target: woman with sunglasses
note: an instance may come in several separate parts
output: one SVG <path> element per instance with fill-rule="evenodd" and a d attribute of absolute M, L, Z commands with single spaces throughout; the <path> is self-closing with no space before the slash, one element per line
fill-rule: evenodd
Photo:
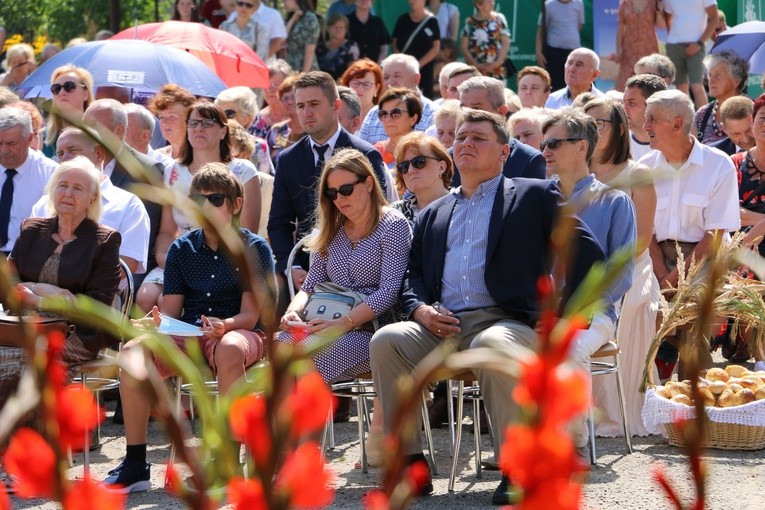
<path fill-rule="evenodd" d="M 384 88 L 383 76 L 381 67 L 375 62 L 367 58 L 364 58 L 353 63 L 349 66 L 340 79 L 341 85 L 348 86 L 356 92 L 360 99 L 361 105 L 360 119 L 363 121 L 369 111 L 377 104 Z"/>
<path fill-rule="evenodd" d="M 280 341 L 293 341 L 300 337 L 304 345 L 330 338 L 337 339 L 313 356 L 315 364 L 327 384 L 352 379 L 356 376 L 370 371 L 369 343 L 373 334 L 372 321 L 376 319 L 380 326 L 395 321 L 394 309 L 407 266 L 411 240 L 411 230 L 407 221 L 399 212 L 389 207 L 370 163 L 362 153 L 354 149 L 345 148 L 336 151 L 325 165 L 319 180 L 319 201 L 316 212 L 318 233 L 307 243 L 313 255 L 307 276 L 301 289 L 294 297 L 281 320 Z M 316 285 L 321 282 L 331 282 L 358 292 L 367 297 L 343 317 L 329 320 L 319 319 L 303 322 L 302 312 Z M 376 414 L 371 431 L 381 432 L 382 422 Z"/>
<path fill-rule="evenodd" d="M 249 46 L 265 61 L 271 56 L 270 51 L 270 27 L 257 21 L 253 16 L 260 4 L 260 0 L 236 0 L 236 16 L 232 19 L 228 19 L 220 24 L 219 29 L 228 32 L 242 40 Z"/>
<path fill-rule="evenodd" d="M 160 307 L 152 309 L 152 324 L 159 327 L 163 316 L 199 327 L 198 345 L 208 366 L 217 377 L 218 390 L 222 395 L 244 377 L 246 368 L 264 356 L 263 335 L 260 328 L 261 318 L 271 307 L 275 288 L 273 255 L 265 240 L 239 225 L 237 220 L 245 199 L 242 184 L 223 163 L 209 163 L 199 169 L 190 184 L 191 198 L 198 204 L 209 223 L 200 229 L 193 230 L 174 241 L 168 252 L 165 276 L 164 298 Z M 121 391 L 125 422 L 126 456 L 120 468 L 111 471 L 105 483 L 122 487 L 122 492 L 146 491 L 151 487 L 149 467 L 146 458 L 147 431 L 151 402 L 137 384 L 122 384 Z M 227 231 L 236 235 L 251 273 L 250 280 L 242 280 L 240 269 L 230 257 L 230 250 L 223 245 L 222 234 Z M 129 355 L 131 349 L 142 349 L 143 336 L 128 341 L 119 356 Z M 157 371 L 163 379 L 175 373 L 164 363 L 155 359 Z M 171 335 L 169 340 L 185 351 L 189 341 L 188 337 Z M 151 351 L 145 350 L 148 360 L 153 358 Z"/>
<path fill-rule="evenodd" d="M 188 196 L 193 176 L 205 165 L 211 163 L 225 163 L 244 187 L 244 197 L 240 220 L 241 226 L 253 232 L 258 232 L 261 210 L 261 196 L 260 183 L 254 165 L 247 160 L 232 158 L 228 120 L 223 112 L 211 102 L 200 101 L 190 107 L 186 121 L 187 135 L 180 156 L 170 171 L 166 171 L 164 176 L 165 184 L 179 196 Z M 159 302 L 162 291 L 163 273 L 167 251 L 180 232 L 181 235 L 199 226 L 182 210 L 168 205 L 163 207 L 160 228 L 156 241 L 156 254 L 158 267 L 148 273 L 137 294 L 136 303 L 143 311 L 148 311 Z"/>
<path fill-rule="evenodd" d="M 651 240 L 657 199 L 650 168 L 639 164 L 630 158 L 630 135 L 625 111 L 619 103 L 607 98 L 597 98 L 584 105 L 584 111 L 596 120 L 599 135 L 590 167 L 593 174 L 602 182 L 625 191 L 631 197 L 635 207 L 637 231 L 637 242 L 631 288 L 624 297 L 617 332 L 623 363 L 621 370 L 625 388 L 624 394 L 630 430 L 633 435 L 645 436 L 649 434 L 641 419 L 644 396 L 639 390 L 647 353 L 654 336 L 660 295 L 659 285 L 654 274 L 648 248 Z M 594 402 L 603 412 L 603 417 L 596 427 L 597 435 L 612 437 L 622 435 L 621 414 L 615 385 L 600 382 L 600 378 L 592 378 Z"/>
<path fill-rule="evenodd" d="M 224 113 L 228 119 L 237 121 L 242 128 L 248 131 L 258 111 L 257 97 L 250 87 L 238 86 L 223 90 L 216 98 L 214 102 Z M 261 174 L 274 175 L 274 167 L 271 160 L 266 139 L 250 134 L 254 148 L 249 157 L 245 158 L 252 162 Z"/>
<path fill-rule="evenodd" d="M 292 75 L 285 79 L 279 87 L 277 93 L 278 98 L 286 112 L 286 119 L 273 125 L 266 136 L 266 140 L 268 144 L 272 161 L 275 165 L 280 152 L 289 147 L 302 138 L 304 134 L 303 128 L 299 121 L 295 104 L 294 95 L 294 91 L 295 83 L 300 75 Z"/>
<path fill-rule="evenodd" d="M 85 110 L 94 99 L 93 90 L 93 79 L 88 70 L 68 64 L 54 70 L 51 77 L 52 108 L 44 134 L 43 152 L 45 156 L 55 160 L 56 143 L 61 132 L 66 127 L 70 125 L 69 120 L 80 120 Z"/>
<path fill-rule="evenodd" d="M 2 66 L 7 72 L 0 74 L 0 86 L 6 87 L 11 91 L 16 91 L 18 87 L 36 68 L 36 64 L 34 50 L 29 44 L 21 43 L 10 46 L 5 54 L 5 59 Z"/>
<path fill-rule="evenodd" d="M 394 155 L 398 142 L 403 136 L 413 132 L 422 115 L 422 103 L 416 92 L 403 88 L 389 88 L 381 97 L 377 114 L 383 126 L 384 131 L 389 138 L 378 142 L 373 145 L 380 152 L 388 170 L 392 172 L 395 167 L 395 159 Z"/>
<path fill-rule="evenodd" d="M 411 195 L 390 205 L 400 211 L 409 222 L 413 225 L 418 213 L 434 201 L 448 194 L 454 172 L 452 160 L 445 148 L 436 138 L 426 135 L 422 132 L 413 132 L 401 138 L 395 150 L 395 164 L 397 181 L 402 183 Z"/>

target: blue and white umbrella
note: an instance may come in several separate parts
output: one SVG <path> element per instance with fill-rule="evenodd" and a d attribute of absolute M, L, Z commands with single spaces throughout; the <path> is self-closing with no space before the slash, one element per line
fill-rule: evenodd
<path fill-rule="evenodd" d="M 157 93 L 164 84 L 174 83 L 188 90 L 198 96 L 215 97 L 227 87 L 221 79 L 202 62 L 190 54 L 176 48 L 151 43 L 139 40 L 104 40 L 84 43 L 65 49 L 47 61 L 31 74 L 19 87 L 17 92 L 24 98 L 51 98 L 50 79 L 55 69 L 64 65 L 71 64 L 88 70 L 93 77 L 95 89 L 101 86 L 114 86 L 128 88 L 140 93 Z"/>
<path fill-rule="evenodd" d="M 725 50 L 731 50 L 743 58 L 750 62 L 750 74 L 760 74 L 765 73 L 765 21 L 751 21 L 739 24 L 719 34 L 716 42 L 711 51 L 711 53 L 715 54 Z"/>

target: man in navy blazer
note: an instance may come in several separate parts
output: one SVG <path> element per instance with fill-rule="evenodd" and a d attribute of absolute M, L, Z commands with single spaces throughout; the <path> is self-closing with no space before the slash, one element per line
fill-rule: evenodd
<path fill-rule="evenodd" d="M 282 152 L 277 162 L 272 201 L 267 230 L 276 261 L 276 273 L 281 276 L 282 290 L 286 290 L 285 270 L 292 270 L 293 281 L 298 288 L 302 285 L 308 265 L 308 255 L 300 254 L 292 268 L 286 267 L 289 255 L 297 240 L 309 233 L 313 226 L 313 216 L 317 201 L 316 193 L 320 170 L 319 164 L 327 161 L 335 149 L 345 147 L 356 148 L 369 159 L 384 191 L 386 190 L 385 168 L 380 153 L 370 144 L 350 134 L 339 125 L 338 111 L 342 104 L 334 81 L 328 73 L 314 70 L 302 76 L 295 82 L 295 101 L 299 121 L 307 136 Z M 286 305 L 281 298 L 288 298 L 281 292 L 280 304 Z"/>
<path fill-rule="evenodd" d="M 493 78 L 484 76 L 477 76 L 466 80 L 458 86 L 459 99 L 462 107 L 486 111 L 505 117 L 509 111 L 505 101 L 503 82 Z M 541 153 L 532 147 L 512 138 L 508 141 L 509 155 L 505 161 L 502 174 L 507 178 L 522 177 L 542 179 L 546 179 L 546 165 Z M 452 183 L 455 187 L 460 185 L 461 179 L 458 165 L 455 159 L 455 171 Z"/>
<path fill-rule="evenodd" d="M 376 332 L 370 344 L 370 357 L 375 386 L 381 399 L 385 432 L 390 432 L 398 398 L 397 379 L 411 370 L 447 337 L 457 340 L 459 350 L 490 346 L 514 355 L 521 355 L 536 345 L 537 335 L 533 329 L 539 316 L 537 286 L 539 278 L 550 274 L 553 255 L 550 238 L 560 211 L 560 197 L 555 181 L 504 177 L 501 170 L 509 151 L 509 135 L 503 118 L 488 112 L 468 110 L 458 126 L 454 148 L 455 158 L 464 169 L 462 186 L 420 212 L 415 224 L 408 274 L 402 293 L 403 310 L 410 320 L 389 325 Z M 498 459 L 506 426 L 518 418 L 516 405 L 511 398 L 514 381 L 489 371 L 475 369 L 493 429 L 495 455 Z M 571 290 L 581 282 L 592 264 L 604 258 L 602 249 L 591 233 L 581 222 L 577 222 L 574 251 L 577 257 L 565 277 Z M 408 464 L 425 460 L 416 438 L 404 438 L 403 448 Z M 492 499 L 495 504 L 509 504 L 508 479 L 504 476 Z M 423 493 L 432 492 L 432 485 L 424 484 Z"/>

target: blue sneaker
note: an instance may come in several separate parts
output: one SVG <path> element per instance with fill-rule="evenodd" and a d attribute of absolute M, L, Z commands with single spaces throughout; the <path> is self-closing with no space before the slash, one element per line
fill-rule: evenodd
<path fill-rule="evenodd" d="M 150 473 L 150 464 L 146 462 L 124 460 L 121 464 L 109 472 L 109 476 L 102 482 L 113 487 L 109 488 L 120 493 L 126 493 L 146 491 L 151 488 Z"/>

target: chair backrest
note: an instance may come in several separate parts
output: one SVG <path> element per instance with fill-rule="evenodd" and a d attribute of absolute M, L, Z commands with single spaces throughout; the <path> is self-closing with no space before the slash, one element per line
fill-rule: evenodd
<path fill-rule="evenodd" d="M 289 255 L 287 263 L 287 268 L 286 275 L 287 273 L 288 286 L 290 294 L 290 299 L 294 298 L 295 294 L 291 269 L 295 258 L 299 252 L 304 246 L 306 242 L 318 232 L 318 230 L 314 229 L 315 230 L 305 236 L 296 243 Z"/>
<path fill-rule="evenodd" d="M 120 259 L 120 266 L 125 277 L 120 281 L 120 285 L 114 299 L 112 306 L 121 312 L 124 320 L 127 320 L 131 311 L 134 299 L 134 283 L 133 276 L 128 266 L 124 260 Z"/>

